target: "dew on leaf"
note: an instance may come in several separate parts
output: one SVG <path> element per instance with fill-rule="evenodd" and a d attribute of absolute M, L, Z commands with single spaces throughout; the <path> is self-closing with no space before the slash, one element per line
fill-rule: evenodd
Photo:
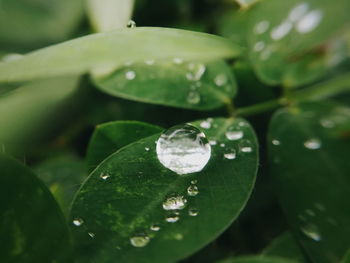
<path fill-rule="evenodd" d="M 177 222 L 180 218 L 178 214 L 172 214 L 168 215 L 165 219 L 165 221 L 169 223 L 173 223 Z"/>
<path fill-rule="evenodd" d="M 129 20 L 127 23 L 127 27 L 130 28 L 135 28 L 136 26 L 136 22 L 132 20 Z"/>
<path fill-rule="evenodd" d="M 313 10 L 308 13 L 300 19 L 296 26 L 297 31 L 302 34 L 308 33 L 315 29 L 319 24 L 321 22 L 322 16 L 322 12 L 319 10 Z"/>
<path fill-rule="evenodd" d="M 309 238 L 315 241 L 321 241 L 322 239 L 321 235 L 318 228 L 315 224 L 309 224 L 301 228 L 302 233 Z"/>
<path fill-rule="evenodd" d="M 193 180 L 192 179 L 191 184 L 197 184 L 198 181 L 197 180 Z"/>
<path fill-rule="evenodd" d="M 206 129 L 210 129 L 211 127 L 211 120 L 207 119 L 209 120 L 205 120 L 200 123 L 200 127 Z"/>
<path fill-rule="evenodd" d="M 238 140 L 242 138 L 243 138 L 244 134 L 243 131 L 239 130 L 228 130 L 225 134 L 227 139 L 230 140 Z"/>
<path fill-rule="evenodd" d="M 149 147 L 145 147 L 145 150 L 148 151 L 151 149 Z"/>
<path fill-rule="evenodd" d="M 160 230 L 160 225 L 156 224 L 153 224 L 150 228 L 151 231 L 155 231 L 156 232 Z"/>
<path fill-rule="evenodd" d="M 149 243 L 150 239 L 147 235 L 143 234 L 139 234 L 141 235 L 136 235 L 130 238 L 130 242 L 132 246 L 140 248 L 138 247 L 144 247 Z"/>
<path fill-rule="evenodd" d="M 194 208 L 190 208 L 188 212 L 189 216 L 197 216 L 199 213 L 198 209 Z"/>
<path fill-rule="evenodd" d="M 158 159 L 165 167 L 178 174 L 181 175 L 198 172 L 202 170 L 208 162 L 211 156 L 211 148 L 204 134 L 197 128 L 189 124 L 178 125 L 171 128 L 162 133 L 157 142 L 156 150 Z"/>
<path fill-rule="evenodd" d="M 265 46 L 265 43 L 263 41 L 259 41 L 255 43 L 253 48 L 255 52 L 259 52 L 263 50 Z"/>
<path fill-rule="evenodd" d="M 270 24 L 268 21 L 264 20 L 265 21 L 261 21 L 256 24 L 254 28 L 254 32 L 257 34 L 261 34 L 265 33 L 268 29 Z"/>
<path fill-rule="evenodd" d="M 222 86 L 226 85 L 228 80 L 226 75 L 224 74 L 219 74 L 215 77 L 214 82 L 218 87 L 222 87 Z"/>
<path fill-rule="evenodd" d="M 253 151 L 253 149 L 251 145 L 252 145 L 251 141 L 247 140 L 242 140 L 240 144 L 239 143 L 240 151 L 240 152 L 245 153 L 249 153 Z"/>
<path fill-rule="evenodd" d="M 104 180 L 106 180 L 111 176 L 107 173 L 103 173 L 103 171 L 100 175 L 100 178 Z"/>
<path fill-rule="evenodd" d="M 185 208 L 187 201 L 183 196 L 173 196 L 168 198 L 163 202 L 162 206 L 164 210 L 180 210 L 184 208 Z"/>
<path fill-rule="evenodd" d="M 281 24 L 274 28 L 272 30 L 270 34 L 271 38 L 274 40 L 279 40 L 286 36 L 291 30 L 293 26 L 293 24 L 289 21 L 288 20 L 281 23 Z"/>
<path fill-rule="evenodd" d="M 187 96 L 187 102 L 190 104 L 197 104 L 199 103 L 201 99 L 200 94 L 198 91 L 190 91 Z"/>
<path fill-rule="evenodd" d="M 272 142 L 273 145 L 277 146 L 281 144 L 281 142 L 279 140 L 275 139 L 273 139 Z"/>
<path fill-rule="evenodd" d="M 76 226 L 80 226 L 84 223 L 83 219 L 79 218 L 75 218 L 73 221 L 73 224 Z"/>
<path fill-rule="evenodd" d="M 214 140 L 209 140 L 209 144 L 212 145 L 216 145 L 218 143 Z"/>
<path fill-rule="evenodd" d="M 288 20 L 294 23 L 294 22 L 298 22 L 306 13 L 307 12 L 309 7 L 308 3 L 304 2 L 295 6 L 290 12 L 288 18 Z"/>
<path fill-rule="evenodd" d="M 230 152 L 224 154 L 224 158 L 230 160 L 232 160 L 236 158 L 236 152 L 235 150 L 231 150 Z"/>
<path fill-rule="evenodd" d="M 128 71 L 125 73 L 125 77 L 127 80 L 131 80 L 135 79 L 136 75 L 137 74 L 133 71 Z"/>
<path fill-rule="evenodd" d="M 88 232 L 88 235 L 92 238 L 96 237 L 95 236 L 95 234 L 91 232 Z"/>
<path fill-rule="evenodd" d="M 187 189 L 187 194 L 190 196 L 196 196 L 199 192 L 198 187 L 195 185 L 190 185 Z"/>
<path fill-rule="evenodd" d="M 320 149 L 321 147 L 321 142 L 320 140 L 315 138 L 310 138 L 312 139 L 309 139 L 304 142 L 304 146 L 308 149 L 313 150 Z"/>
<path fill-rule="evenodd" d="M 184 62 L 183 59 L 179 58 L 174 58 L 173 61 L 175 64 L 182 64 Z"/>

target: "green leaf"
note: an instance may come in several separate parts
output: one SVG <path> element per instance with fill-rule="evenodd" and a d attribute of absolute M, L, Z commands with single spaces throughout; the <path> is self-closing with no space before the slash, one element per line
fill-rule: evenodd
<path fill-rule="evenodd" d="M 0 167 L 1 171 L 0 178 L 0 233 L 1 237 L 0 242 L 0 262 L 71 262 L 72 246 L 67 226 L 63 216 L 57 204 L 44 184 L 36 178 L 35 174 L 13 159 L 4 155 L 0 155 Z"/>
<path fill-rule="evenodd" d="M 29 144 L 33 139 L 38 137 L 54 126 L 51 119 L 55 114 L 75 92 L 79 83 L 79 78 L 75 77 L 67 77 L 63 78 L 46 79 L 29 83 L 21 86 L 0 96 L 0 121 L 1 125 L 0 134 L 0 143 L 7 143 L 12 146 L 16 147 L 24 146 L 20 144 Z"/>
<path fill-rule="evenodd" d="M 83 15 L 83 0 L 77 0 L 73 1 L 67 0 L 54 0 L 48 1 L 26 0 L 2 0 L 1 3 L 0 30 L 0 45 L 7 45 L 11 48 L 19 46 L 37 46 L 42 44 L 55 42 L 63 40 L 69 36 L 75 28 L 76 29 Z"/>
<path fill-rule="evenodd" d="M 152 60 L 142 64 L 132 65 L 118 70 L 106 77 L 99 77 L 95 78 L 95 84 L 103 91 L 112 95 L 128 99 L 144 102 L 198 110 L 210 110 L 228 104 L 236 92 L 236 83 L 230 67 L 224 61 L 218 61 L 210 63 L 206 65 L 201 63 L 185 63 L 178 59 L 159 63 Z"/>
<path fill-rule="evenodd" d="M 85 166 L 83 161 L 79 159 L 75 156 L 66 154 L 46 160 L 35 167 L 34 169 L 39 178 L 43 181 L 50 190 L 53 195 L 59 204 L 61 208 L 65 215 L 67 215 L 72 201 L 75 194 L 80 186 L 87 175 L 85 171 Z"/>
<path fill-rule="evenodd" d="M 297 107 L 279 111 L 273 118 L 269 131 L 269 145 L 271 169 L 279 199 L 297 238 L 310 258 L 316 263 L 331 262 L 338 262 L 345 253 L 350 241 L 350 227 L 348 223 L 350 219 L 350 208 L 345 201 L 350 193 L 350 178 L 348 174 L 350 164 L 347 159 L 350 154 L 350 139 L 349 135 L 350 127 L 350 108 L 338 104 L 325 102 L 323 103 L 315 103 L 303 104 Z"/>
<path fill-rule="evenodd" d="M 249 36 L 250 56 L 258 76 L 265 82 L 273 85 L 282 83 L 287 86 L 299 86 L 311 82 L 325 74 L 325 71 L 337 65 L 347 54 L 346 40 L 341 31 L 350 20 L 347 11 L 350 7 L 350 2 L 346 0 L 340 0 L 335 3 L 327 0 L 310 0 L 301 2 L 298 0 L 292 0 L 287 2 L 283 2 L 278 0 L 262 1 L 253 12 L 252 26 L 249 32 Z"/>
<path fill-rule="evenodd" d="M 93 172 L 78 193 L 72 207 L 71 220 L 81 220 L 85 222 L 79 226 L 71 224 L 79 257 L 78 262 L 109 262 L 116 260 L 122 262 L 173 262 L 188 256 L 214 239 L 240 214 L 250 195 L 255 181 L 258 161 L 258 148 L 255 135 L 250 125 L 242 119 L 228 119 L 218 118 L 213 120 L 199 121 L 192 123 L 198 127 L 212 127 L 203 131 L 212 144 L 211 157 L 205 168 L 199 172 L 181 176 L 162 166 L 157 157 L 155 141 L 159 138 L 159 134 L 154 135 L 127 146 L 105 159 Z M 170 213 L 162 208 L 163 202 L 174 194 L 187 200 L 185 209 L 179 211 L 179 215 Z M 237 140 L 228 140 L 224 134 L 232 129 L 244 135 L 243 139 Z M 138 238 L 143 242 L 150 241 L 145 247 L 134 247 L 131 243 L 130 239 L 142 234 L 147 236 Z M 193 195 L 195 185 L 199 192 L 197 196 L 188 196 L 187 189 L 191 187 L 189 192 Z M 149 228 L 155 224 L 160 227 L 160 231 L 153 231 Z M 235 160 L 225 158 L 223 154 L 229 154 Z M 172 223 L 164 221 L 168 217 L 176 222 Z M 196 210 L 200 213 L 195 217 L 188 214 L 195 215 Z"/>
<path fill-rule="evenodd" d="M 343 258 L 341 262 L 342 263 L 350 263 L 350 251 L 349 249 Z"/>
<path fill-rule="evenodd" d="M 131 17 L 133 9 L 134 4 L 134 0 L 87 0 L 87 10 L 90 21 L 94 28 L 96 32 L 105 32 L 121 28 L 126 28 L 127 24 Z"/>
<path fill-rule="evenodd" d="M 241 48 L 228 40 L 217 36 L 207 34 L 176 29 L 139 27 L 139 28 L 122 29 L 107 33 L 94 34 L 56 45 L 30 53 L 22 58 L 17 60 L 4 63 L 0 63 L 0 82 L 6 82 L 21 81 L 53 76 L 58 76 L 70 74 L 78 74 L 87 72 L 91 70 L 99 71 L 103 71 L 131 61 L 143 61 L 148 59 L 161 60 L 169 60 L 177 57 L 188 60 L 208 60 L 234 57 L 241 54 Z"/>
<path fill-rule="evenodd" d="M 107 157 L 121 148 L 131 143 L 159 132 L 163 130 L 160 127 L 137 121 L 116 121 L 112 122 L 106 123 L 97 126 L 90 140 L 87 152 L 86 161 L 90 172 Z"/>
<path fill-rule="evenodd" d="M 298 244 L 295 239 L 290 232 L 285 232 L 274 240 L 272 242 L 265 250 L 264 248 L 263 255 L 266 256 L 275 256 L 287 258 L 292 259 L 300 263 L 307 263 L 303 254 Z"/>
<path fill-rule="evenodd" d="M 274 257 L 254 256 L 245 256 L 243 257 L 239 257 L 226 259 L 218 262 L 219 263 L 296 263 L 298 262 L 290 259 L 278 257 Z"/>

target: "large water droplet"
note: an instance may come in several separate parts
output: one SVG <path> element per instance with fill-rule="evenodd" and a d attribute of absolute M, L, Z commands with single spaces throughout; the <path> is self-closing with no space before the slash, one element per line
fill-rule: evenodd
<path fill-rule="evenodd" d="M 183 196 L 174 196 L 167 198 L 163 203 L 162 205 L 164 210 L 180 210 L 184 208 L 185 208 L 187 201 Z"/>
<path fill-rule="evenodd" d="M 130 28 L 135 28 L 136 26 L 136 22 L 132 20 L 129 20 L 127 24 L 127 27 Z"/>
<path fill-rule="evenodd" d="M 321 22 L 322 16 L 322 12 L 319 10 L 313 10 L 308 13 L 300 19 L 296 26 L 297 31 L 302 34 L 304 34 L 310 32 L 316 28 L 319 24 Z"/>
<path fill-rule="evenodd" d="M 322 240 L 321 233 L 320 235 L 319 230 L 316 225 L 312 224 L 309 224 L 301 228 L 301 231 L 309 238 L 315 241 L 319 241 Z"/>
<path fill-rule="evenodd" d="M 190 196 L 196 196 L 199 192 L 198 187 L 195 185 L 190 185 L 187 189 L 187 194 Z"/>
<path fill-rule="evenodd" d="M 286 36 L 291 30 L 293 26 L 293 24 L 289 21 L 284 21 L 278 26 L 272 29 L 271 33 L 270 35 L 273 40 L 279 40 Z"/>
<path fill-rule="evenodd" d="M 132 246 L 137 247 L 144 247 L 149 243 L 150 239 L 147 235 L 142 234 L 140 235 L 136 235 L 130 238 L 130 242 Z"/>
<path fill-rule="evenodd" d="M 208 162 L 211 156 L 211 148 L 204 134 L 197 128 L 188 124 L 183 125 L 178 125 L 171 128 L 162 133 L 157 142 L 156 150 L 158 159 L 165 167 L 180 175 L 198 172 L 204 168 Z"/>
<path fill-rule="evenodd" d="M 301 3 L 294 7 L 290 12 L 288 18 L 288 20 L 294 23 L 294 22 L 298 22 L 306 13 L 307 12 L 309 7 L 308 3 L 304 2 L 305 3 Z"/>
<path fill-rule="evenodd" d="M 308 149 L 313 150 L 319 149 L 321 146 L 321 142 L 320 140 L 315 138 L 311 138 L 304 142 L 304 146 Z"/>
<path fill-rule="evenodd" d="M 73 224 L 76 226 L 80 226 L 84 223 L 83 219 L 79 218 L 75 218 L 73 221 Z"/>

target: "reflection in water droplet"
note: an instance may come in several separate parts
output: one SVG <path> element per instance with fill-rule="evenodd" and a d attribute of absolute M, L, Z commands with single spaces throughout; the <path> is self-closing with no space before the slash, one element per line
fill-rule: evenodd
<path fill-rule="evenodd" d="M 239 146 L 240 146 L 240 152 L 245 153 L 249 153 L 253 151 L 253 149 L 251 145 L 252 145 L 251 141 L 247 140 L 242 140 L 242 141 Z"/>
<path fill-rule="evenodd" d="M 224 158 L 227 159 L 232 160 L 236 158 L 236 152 L 233 148 L 231 151 L 230 149 L 230 152 L 224 154 Z"/>
<path fill-rule="evenodd" d="M 226 75 L 224 74 L 220 74 L 216 76 L 214 80 L 214 82 L 218 87 L 222 87 L 222 86 L 226 85 L 228 80 Z"/>
<path fill-rule="evenodd" d="M 194 208 L 191 208 L 191 210 L 190 208 L 188 212 L 189 216 L 197 216 L 199 213 L 198 209 Z"/>
<path fill-rule="evenodd" d="M 259 41 L 257 42 L 256 42 L 253 48 L 255 52 L 259 52 L 263 50 L 265 46 L 265 43 L 263 41 Z"/>
<path fill-rule="evenodd" d="M 127 27 L 130 28 L 135 28 L 136 26 L 136 22 L 132 20 L 129 20 L 127 24 Z"/>
<path fill-rule="evenodd" d="M 183 196 L 172 196 L 174 197 L 170 197 L 165 200 L 162 205 L 164 210 L 180 210 L 184 208 L 185 208 L 187 201 Z"/>
<path fill-rule="evenodd" d="M 270 24 L 268 21 L 261 21 L 257 23 L 254 28 L 254 32 L 257 34 L 261 34 L 265 33 L 268 29 Z"/>
<path fill-rule="evenodd" d="M 196 196 L 199 192 L 198 187 L 195 185 L 190 185 L 187 189 L 187 194 L 190 196 Z"/>
<path fill-rule="evenodd" d="M 189 91 L 187 98 L 187 102 L 191 104 L 197 104 L 199 103 L 201 98 L 200 99 L 200 95 L 198 91 L 191 91 L 190 93 Z"/>
<path fill-rule="evenodd" d="M 216 145 L 218 143 L 214 140 L 209 140 L 209 144 L 212 145 Z"/>
<path fill-rule="evenodd" d="M 198 172 L 204 168 L 208 162 L 211 156 L 211 148 L 204 134 L 197 128 L 189 124 L 178 125 L 171 128 L 162 133 L 157 142 L 156 150 L 158 159 L 165 167 L 180 175 Z"/>
<path fill-rule="evenodd" d="M 183 59 L 179 58 L 174 58 L 173 61 L 175 64 L 182 64 L 184 62 Z"/>
<path fill-rule="evenodd" d="M 298 22 L 306 13 L 307 12 L 309 7 L 308 3 L 304 2 L 297 5 L 290 11 L 288 18 L 288 20 L 294 23 L 294 22 Z"/>
<path fill-rule="evenodd" d="M 244 134 L 243 131 L 239 130 L 235 130 L 237 131 L 227 131 L 225 134 L 227 139 L 230 140 L 238 140 L 242 138 L 243 138 Z"/>
<path fill-rule="evenodd" d="M 137 74 L 133 71 L 128 71 L 125 73 L 125 77 L 127 80 L 131 80 L 135 79 L 136 75 Z"/>
<path fill-rule="evenodd" d="M 136 235 L 130 238 L 130 242 L 132 246 L 137 247 L 144 247 L 149 243 L 150 239 L 147 235 L 142 234 L 140 235 Z"/>
<path fill-rule="evenodd" d="M 83 219 L 79 218 L 75 218 L 73 221 L 73 224 L 76 226 L 80 226 L 84 223 Z"/>
<path fill-rule="evenodd" d="M 314 150 L 321 148 L 321 142 L 320 140 L 315 138 L 312 138 L 304 142 L 304 145 L 307 149 Z"/>
<path fill-rule="evenodd" d="M 278 26 L 272 29 L 270 35 L 273 40 L 279 40 L 286 36 L 291 30 L 293 26 L 293 24 L 292 23 L 288 21 L 284 21 L 283 23 Z"/>
<path fill-rule="evenodd" d="M 88 232 L 88 235 L 92 238 L 96 237 L 95 236 L 95 234 L 91 232 Z"/>
<path fill-rule="evenodd" d="M 297 31 L 302 34 L 304 34 L 310 32 L 316 28 L 319 24 L 321 22 L 322 16 L 322 12 L 319 10 L 313 10 L 308 13 L 303 17 L 300 19 L 296 26 Z"/>
<path fill-rule="evenodd" d="M 180 219 L 178 214 L 172 214 L 168 215 L 165 219 L 165 221 L 170 223 L 174 223 L 178 221 Z"/>
<path fill-rule="evenodd" d="M 312 224 L 309 224 L 301 228 L 301 231 L 309 238 L 315 241 L 320 241 L 322 240 L 321 233 L 320 235 L 319 230 L 316 225 Z"/>
<path fill-rule="evenodd" d="M 155 231 L 155 232 L 160 230 L 160 225 L 156 224 L 153 224 L 150 228 L 151 231 Z"/>
<path fill-rule="evenodd" d="M 280 145 L 281 144 L 279 140 L 274 139 L 273 141 L 272 139 L 272 144 L 276 146 Z"/>
<path fill-rule="evenodd" d="M 101 179 L 106 180 L 111 176 L 107 173 L 101 173 L 100 176 Z"/>

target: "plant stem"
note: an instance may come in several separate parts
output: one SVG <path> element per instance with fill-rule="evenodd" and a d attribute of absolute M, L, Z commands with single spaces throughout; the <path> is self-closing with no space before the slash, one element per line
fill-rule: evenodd
<path fill-rule="evenodd" d="M 235 115 L 242 116 L 248 116 L 256 114 L 260 114 L 264 112 L 272 110 L 280 106 L 284 105 L 283 100 L 284 99 L 274 99 L 276 100 L 272 100 L 246 107 L 240 108 L 235 111 Z"/>

